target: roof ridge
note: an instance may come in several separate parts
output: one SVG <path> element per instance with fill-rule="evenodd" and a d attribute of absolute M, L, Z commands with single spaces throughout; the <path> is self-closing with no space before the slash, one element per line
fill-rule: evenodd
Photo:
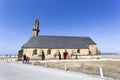
<path fill-rule="evenodd" d="M 38 35 L 40 36 L 53 37 L 76 37 L 81 38 L 79 37 L 86 38 L 91 38 L 88 36 L 73 36 L 61 35 Z"/>

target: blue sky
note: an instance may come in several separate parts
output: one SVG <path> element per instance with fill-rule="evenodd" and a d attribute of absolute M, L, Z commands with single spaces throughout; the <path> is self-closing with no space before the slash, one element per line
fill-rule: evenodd
<path fill-rule="evenodd" d="M 0 54 L 16 54 L 17 52 L 20 48 L 32 35 L 32 30 L 34 23 L 34 21 L 37 17 L 40 21 L 40 35 L 57 35 L 76 36 L 90 36 L 97 44 L 97 45 L 102 52 L 115 52 L 120 53 L 120 0 L 0 0 Z"/>

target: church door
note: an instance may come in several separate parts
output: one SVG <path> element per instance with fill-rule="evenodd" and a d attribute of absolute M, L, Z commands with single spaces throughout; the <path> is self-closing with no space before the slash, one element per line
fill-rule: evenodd
<path fill-rule="evenodd" d="M 64 52 L 64 59 L 68 59 L 68 53 L 66 52 Z"/>

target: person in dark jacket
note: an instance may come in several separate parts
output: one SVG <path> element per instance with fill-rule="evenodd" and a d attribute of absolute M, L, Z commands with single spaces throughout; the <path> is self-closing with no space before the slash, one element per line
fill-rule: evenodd
<path fill-rule="evenodd" d="M 25 60 L 26 62 L 26 54 L 24 54 L 23 57 L 23 64 Z"/>
<path fill-rule="evenodd" d="M 59 54 L 59 60 L 61 60 L 61 55 L 59 51 L 58 56 Z"/>
<path fill-rule="evenodd" d="M 42 60 L 45 60 L 45 55 L 43 50 L 42 53 Z"/>

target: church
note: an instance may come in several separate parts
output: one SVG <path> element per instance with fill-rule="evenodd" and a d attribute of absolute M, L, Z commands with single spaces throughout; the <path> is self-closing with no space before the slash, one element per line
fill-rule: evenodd
<path fill-rule="evenodd" d="M 37 18 L 34 23 L 34 26 L 32 30 L 33 32 L 32 36 L 30 37 L 26 43 L 25 42 L 21 48 L 21 50 L 19 50 L 18 54 L 18 58 L 21 59 L 22 59 L 22 55 L 26 54 L 26 56 L 30 57 L 30 59 L 48 60 L 55 59 L 79 59 L 81 55 L 82 56 L 99 55 L 100 55 L 100 52 L 98 48 L 97 49 L 97 44 L 89 37 L 70 36 L 59 36 L 43 35 L 39 35 L 40 30 L 39 29 L 39 21 Z"/>

